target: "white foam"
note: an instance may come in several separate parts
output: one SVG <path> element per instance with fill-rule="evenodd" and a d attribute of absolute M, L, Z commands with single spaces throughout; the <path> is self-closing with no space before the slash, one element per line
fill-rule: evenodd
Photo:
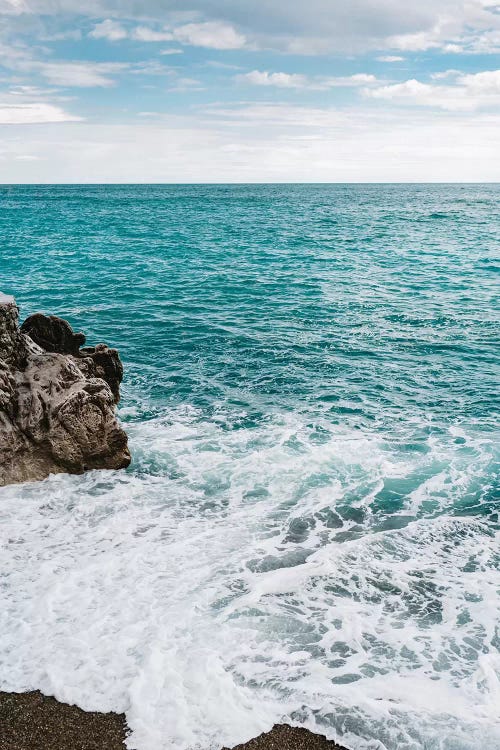
<path fill-rule="evenodd" d="M 15 300 L 13 296 L 11 295 L 7 295 L 1 292 L 0 293 L 0 305 L 6 305 L 15 304 Z"/>
<path fill-rule="evenodd" d="M 495 648 L 495 630 L 500 614 L 497 592 L 500 580 L 494 557 L 500 534 L 485 521 L 451 518 L 445 514 L 458 494 L 479 479 L 485 453 L 463 466 L 444 444 L 419 457 L 392 454 L 373 437 L 344 429 L 318 444 L 307 427 L 291 417 L 277 418 L 257 429 L 226 430 L 190 409 L 131 428 L 136 467 L 132 473 L 91 473 L 81 477 L 57 476 L 41 483 L 4 488 L 0 493 L 3 539 L 0 555 L 2 578 L 0 617 L 0 688 L 8 690 L 38 689 L 88 710 L 125 711 L 132 733 L 127 745 L 138 750 L 206 750 L 245 741 L 284 719 L 320 730 L 355 749 L 409 750 L 421 746 L 443 750 L 498 750 L 500 739 L 498 708 L 500 667 Z M 406 504 L 415 515 L 401 530 L 380 530 L 376 506 L 385 482 L 419 473 L 425 476 Z M 326 507 L 342 516 L 347 503 L 365 515 L 362 524 L 345 513 L 342 527 L 322 512 Z M 418 518 L 422 498 L 439 498 L 441 516 Z M 450 479 L 456 495 L 448 501 L 440 492 Z M 450 470 L 441 467 L 446 455 Z"/>

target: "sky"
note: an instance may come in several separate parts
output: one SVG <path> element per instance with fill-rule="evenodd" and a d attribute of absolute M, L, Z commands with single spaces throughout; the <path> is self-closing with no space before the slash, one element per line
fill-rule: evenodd
<path fill-rule="evenodd" d="M 0 183 L 161 182 L 500 182 L 500 3 L 490 0 L 85 0 L 0 0 Z"/>

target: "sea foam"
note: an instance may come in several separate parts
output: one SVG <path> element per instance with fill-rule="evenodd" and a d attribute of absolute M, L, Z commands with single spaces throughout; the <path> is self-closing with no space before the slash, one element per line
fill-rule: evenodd
<path fill-rule="evenodd" d="M 489 441 L 467 438 L 475 453 L 464 461 L 452 440 L 431 442 L 428 452 L 405 456 L 392 452 L 379 438 L 340 428 L 318 442 L 315 429 L 289 414 L 277 415 L 259 428 L 227 430 L 194 408 L 167 410 L 162 417 L 129 425 L 135 462 L 131 472 L 93 472 L 81 477 L 55 476 L 41 483 L 4 488 L 0 493 L 5 543 L 0 550 L 2 575 L 0 686 L 8 690 L 38 689 L 88 710 L 125 711 L 132 732 L 127 746 L 139 750 L 213 748 L 245 741 L 280 721 L 304 724 L 356 750 L 435 748 L 441 750 L 497 750 L 500 742 L 498 630 L 499 612 L 498 525 L 484 517 L 456 517 L 457 498 L 483 479 L 492 452 Z M 403 481 L 408 493 L 389 524 L 377 507 L 384 486 Z M 354 491 L 359 499 L 354 508 L 348 500 Z"/>

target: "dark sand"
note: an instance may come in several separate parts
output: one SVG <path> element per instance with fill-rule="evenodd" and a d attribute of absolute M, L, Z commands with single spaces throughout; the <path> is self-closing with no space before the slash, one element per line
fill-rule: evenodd
<path fill-rule="evenodd" d="M 0 750 L 125 750 L 124 740 L 127 729 L 124 715 L 85 712 L 76 707 L 60 703 L 53 698 L 47 697 L 38 692 L 32 692 L 20 694 L 0 692 Z"/>
<path fill-rule="evenodd" d="M 303 728 L 296 728 L 285 725 L 276 725 L 269 733 L 263 734 L 256 738 L 244 744 L 238 746 L 233 750 L 346 750 L 346 749 L 328 740 L 323 736 L 314 734 Z"/>
<path fill-rule="evenodd" d="M 76 707 L 63 704 L 38 692 L 33 692 L 21 694 L 0 692 L 0 750 L 125 750 L 124 742 L 127 732 L 127 727 L 124 715 L 109 713 L 85 712 Z M 304 729 L 293 728 L 285 725 L 274 726 L 272 731 L 237 747 L 235 750 L 346 750 L 321 736 L 313 734 Z"/>

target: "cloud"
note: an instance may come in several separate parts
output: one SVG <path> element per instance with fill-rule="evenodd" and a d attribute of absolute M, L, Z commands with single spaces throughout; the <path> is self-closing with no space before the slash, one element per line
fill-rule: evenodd
<path fill-rule="evenodd" d="M 191 45 L 220 50 L 228 50 L 241 49 L 246 46 L 246 40 L 245 36 L 237 32 L 232 26 L 222 22 L 206 22 L 204 23 L 191 23 L 180 26 L 173 30 L 173 34 L 175 39 L 182 43 Z"/>
<path fill-rule="evenodd" d="M 41 76 L 52 85 L 68 87 L 112 87 L 115 82 L 112 76 L 129 68 L 129 63 L 56 60 L 37 59 L 34 54 L 36 48 L 22 45 L 10 46 L 0 43 L 0 65 L 13 71 L 18 75 Z"/>
<path fill-rule="evenodd" d="M 464 50 L 466 52 L 478 54 L 496 54 L 500 53 L 500 29 L 490 30 L 480 34 L 475 37 Z"/>
<path fill-rule="evenodd" d="M 74 16 L 113 19 L 115 23 L 140 24 L 147 18 L 152 25 L 159 25 L 173 31 L 177 28 L 185 43 L 221 49 L 237 49 L 242 47 L 245 39 L 247 46 L 306 54 L 341 52 L 356 53 L 374 49 L 380 54 L 401 50 L 447 49 L 451 45 L 463 46 L 471 51 L 480 48 L 485 52 L 497 49 L 500 31 L 500 17 L 496 0 L 421 0 L 410 3 L 392 0 L 309 0 L 305 11 L 303 0 L 254 0 L 250 5 L 249 0 L 190 0 L 187 12 L 185 0 L 141 0 L 91 0 L 83 5 L 80 0 L 0 0 L 0 11 L 18 19 L 29 14 L 66 16 L 69 23 L 74 22 Z"/>
<path fill-rule="evenodd" d="M 0 0 L 2 39 L 19 40 L 0 44 L 1 67 L 9 69 L 9 79 L 35 84 L 16 99 L 0 96 L 2 135 L 12 133 L 11 150 L 15 153 L 18 123 L 45 122 L 48 127 L 24 129 L 22 151 L 11 157 L 24 169 L 30 168 L 22 154 L 34 155 L 52 179 L 178 180 L 340 179 L 427 179 L 450 179 L 491 179 L 498 167 L 498 119 L 488 113 L 500 105 L 500 71 L 466 72 L 477 67 L 446 55 L 491 51 L 500 45 L 500 13 L 493 13 L 494 0 L 421 0 L 417 4 L 395 0 L 309 0 L 306 14 L 301 0 L 197 0 L 169 0 L 91 0 L 83 6 L 78 0 Z M 295 58 L 269 57 L 270 50 L 307 54 L 373 51 L 370 58 L 386 63 L 404 62 L 404 51 L 437 50 L 442 64 L 436 65 L 435 51 L 432 56 L 434 74 L 400 74 L 400 66 L 393 66 L 385 81 L 369 72 L 335 76 L 335 58 L 300 66 Z M 80 87 L 109 89 L 127 74 L 126 84 L 105 110 L 84 124 L 65 110 L 73 108 L 52 87 L 71 88 L 70 97 L 76 97 Z M 201 108 L 177 118 L 157 110 L 180 109 L 180 97 L 173 108 L 165 92 L 198 91 L 206 84 L 215 87 L 209 98 L 227 100 L 232 90 L 224 88 L 237 79 L 249 104 Z M 186 70 L 161 56 L 180 54 L 191 46 L 220 51 L 265 49 L 260 68 L 248 63 L 249 54 L 186 54 Z M 80 28 L 100 45 L 87 39 L 75 47 L 75 59 L 61 60 L 35 41 L 73 39 Z M 128 62 L 100 62 L 76 59 L 77 51 L 90 50 L 116 60 L 123 44 Z M 319 106 L 303 107 L 250 101 L 254 98 L 317 101 Z M 403 67 L 413 64 L 417 71 L 430 70 L 425 56 L 413 54 Z M 123 118 L 122 126 L 104 123 L 112 106 L 113 119 Z M 67 133 L 59 154 L 56 147 L 61 129 Z M 324 106 L 336 97 L 343 105 L 335 109 Z M 24 144 L 25 132 L 38 134 Z M 147 44 L 154 54 L 142 54 Z M 268 59 L 283 61 L 271 67 Z M 334 98 L 337 88 L 347 90 Z M 330 92 L 322 96 L 308 92 Z M 154 82 L 144 76 L 158 76 Z"/>
<path fill-rule="evenodd" d="M 434 48 L 438 48 L 444 46 L 441 33 L 439 28 L 435 27 L 428 30 L 405 34 L 390 36 L 387 41 L 387 46 L 393 49 L 401 50 L 407 52 L 425 51 Z"/>
<path fill-rule="evenodd" d="M 449 78 L 455 78 L 460 75 L 461 75 L 461 71 L 453 69 L 447 69 L 449 70 L 432 73 L 430 77 L 434 80 L 443 80 Z"/>
<path fill-rule="evenodd" d="M 29 8 L 24 0 L 0 0 L 0 13 L 7 15 L 16 15 L 25 12 L 29 12 Z"/>
<path fill-rule="evenodd" d="M 172 92 L 180 92 L 198 90 L 196 91 L 203 90 L 201 83 L 199 80 L 187 77 L 180 77 L 175 80 L 175 85 L 167 89 Z"/>
<path fill-rule="evenodd" d="M 158 42 L 171 41 L 175 38 L 172 33 L 168 31 L 156 31 L 144 26 L 139 26 L 134 29 L 131 35 L 132 38 L 138 41 L 147 42 Z"/>
<path fill-rule="evenodd" d="M 3 104 L 0 99 L 0 125 L 47 123 L 52 123 L 74 121 L 78 121 L 82 119 L 69 114 L 59 107 L 45 103 L 21 103 L 16 105 L 12 104 Z"/>
<path fill-rule="evenodd" d="M 289 74 L 281 72 L 272 73 L 265 71 L 254 70 L 245 74 L 239 75 L 236 77 L 238 81 L 248 83 L 257 86 L 273 86 L 281 88 L 304 88 L 308 86 L 308 80 L 306 76 L 298 74 Z"/>
<path fill-rule="evenodd" d="M 281 72 L 273 72 L 254 70 L 250 72 L 236 76 L 236 80 L 242 83 L 246 83 L 256 86 L 269 86 L 281 88 L 317 90 L 323 90 L 338 87 L 351 87 L 368 86 L 377 83 L 377 78 L 371 74 L 355 74 L 350 76 L 336 77 L 326 77 L 322 76 L 310 77 L 300 74 L 292 74 Z"/>
<path fill-rule="evenodd" d="M 62 31 L 53 33 L 47 33 L 39 36 L 40 40 L 45 42 L 50 41 L 78 41 L 82 38 L 82 34 L 81 30 L 77 29 L 70 29 Z"/>
<path fill-rule="evenodd" d="M 38 72 L 52 84 L 57 86 L 72 87 L 109 87 L 114 85 L 114 79 L 108 76 L 124 70 L 129 66 L 125 63 L 103 63 L 58 61 L 56 62 L 33 62 L 24 67 Z"/>
<path fill-rule="evenodd" d="M 21 65 L 28 60 L 31 60 L 32 56 L 31 50 L 25 45 L 18 43 L 14 45 L 5 44 L 0 40 L 0 66 L 7 68 L 15 69 L 17 66 Z"/>
<path fill-rule="evenodd" d="M 28 86 L 18 86 L 0 95 L 0 125 L 13 125 L 72 122 L 81 121 L 82 118 L 68 113 L 58 105 L 46 101 L 46 96 L 51 94 L 51 92 Z"/>
<path fill-rule="evenodd" d="M 463 75 L 458 79 L 458 83 L 466 89 L 469 93 L 478 95 L 491 96 L 500 96 L 500 70 L 493 71 L 484 71 L 479 73 Z"/>
<path fill-rule="evenodd" d="M 423 83 L 413 78 L 404 82 L 364 90 L 364 96 L 413 106 L 428 107 L 452 111 L 473 111 L 483 108 L 496 107 L 500 105 L 500 70 L 495 70 L 465 75 L 459 74 L 455 71 L 448 71 L 441 77 L 456 76 L 454 84 Z"/>
<path fill-rule="evenodd" d="M 106 39 L 110 41 L 119 41 L 128 38 L 128 31 L 119 23 L 110 19 L 106 19 L 95 26 L 93 30 L 89 34 L 89 36 L 96 39 Z"/>
<path fill-rule="evenodd" d="M 40 129 L 29 128 L 20 140 L 17 126 L 5 126 L 2 133 L 2 165 L 0 180 L 4 182 L 37 182 L 210 182 L 311 181 L 315 182 L 396 181 L 496 181 L 500 170 L 500 136 L 497 117 L 484 114 L 471 117 L 463 114 L 415 112 L 411 118 L 396 112 L 389 119 L 386 112 L 359 109 L 348 112 L 327 108 L 254 103 L 250 105 L 200 110 L 191 116 L 164 115 L 161 121 L 138 117 L 134 124 L 64 123 Z M 21 162 L 16 158 L 21 153 L 40 158 L 37 162 Z"/>
<path fill-rule="evenodd" d="M 130 66 L 129 70 L 132 75 L 161 76 L 172 76 L 176 75 L 176 71 L 170 67 L 155 60 L 148 60 L 150 61 L 139 62 Z"/>
<path fill-rule="evenodd" d="M 355 74 L 350 76 L 326 78 L 326 85 L 333 87 L 356 87 L 370 85 L 377 83 L 377 77 L 371 74 L 361 74 Z"/>
<path fill-rule="evenodd" d="M 179 54 L 183 54 L 183 50 L 178 48 L 167 48 L 160 51 L 160 55 L 167 56 L 175 55 Z"/>
<path fill-rule="evenodd" d="M 494 54 L 500 51 L 500 19 L 499 6 L 493 2 L 478 0 L 469 0 L 464 2 L 462 8 L 457 8 L 454 14 L 442 14 L 438 15 L 434 24 L 427 29 L 391 36 L 385 41 L 389 48 L 407 52 L 414 51 L 440 50 L 445 53 L 452 54 Z"/>
<path fill-rule="evenodd" d="M 96 39 L 106 39 L 113 42 L 128 39 L 144 42 L 153 42 L 176 41 L 182 44 L 220 50 L 228 50 L 241 49 L 246 46 L 246 40 L 244 36 L 236 31 L 231 25 L 223 22 L 216 22 L 188 23 L 172 27 L 166 26 L 161 30 L 157 30 L 141 25 L 129 30 L 122 23 L 107 19 L 95 26 L 88 35 Z"/>
<path fill-rule="evenodd" d="M 204 67 L 209 67 L 217 69 L 226 70 L 242 70 L 242 66 L 233 64 L 214 60 L 210 60 L 208 61 L 204 61 L 203 64 Z"/>

